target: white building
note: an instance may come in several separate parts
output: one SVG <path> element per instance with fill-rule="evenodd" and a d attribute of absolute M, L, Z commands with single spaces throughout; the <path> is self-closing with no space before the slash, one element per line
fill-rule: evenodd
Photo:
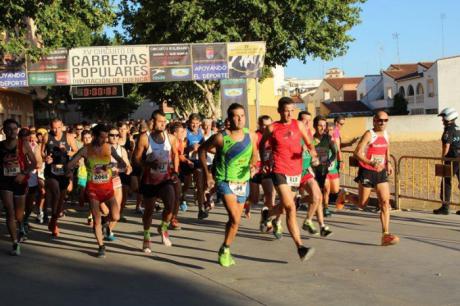
<path fill-rule="evenodd" d="M 360 100 L 372 109 L 392 108 L 394 95 L 398 93 L 404 97 L 408 102 L 408 109 L 411 114 L 436 114 L 442 109 L 448 106 L 460 108 L 460 56 L 453 57 L 443 58 L 439 59 L 434 62 L 423 62 L 407 64 L 396 64 L 390 65 L 388 69 L 382 72 L 380 81 L 371 77 L 368 80 L 364 79 L 358 87 L 358 97 L 362 99 Z M 368 87 L 374 82 L 376 82 L 373 87 Z"/>

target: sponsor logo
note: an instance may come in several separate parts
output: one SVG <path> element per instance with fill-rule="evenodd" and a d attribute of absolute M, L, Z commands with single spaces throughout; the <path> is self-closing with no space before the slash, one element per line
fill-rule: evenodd
<path fill-rule="evenodd" d="M 229 88 L 224 90 L 224 95 L 228 97 L 237 97 L 242 95 L 243 93 L 243 88 Z"/>
<path fill-rule="evenodd" d="M 186 77 L 190 75 L 190 69 L 186 68 L 173 68 L 175 69 L 171 69 L 171 74 L 173 77 L 177 77 L 181 78 Z"/>
<path fill-rule="evenodd" d="M 206 47 L 206 58 L 209 60 L 213 59 L 215 54 L 214 48 L 210 46 Z"/>

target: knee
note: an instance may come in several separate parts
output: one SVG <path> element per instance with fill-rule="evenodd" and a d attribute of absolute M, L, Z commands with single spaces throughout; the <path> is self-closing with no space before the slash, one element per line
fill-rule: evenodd
<path fill-rule="evenodd" d="M 390 203 L 388 199 L 384 200 L 383 199 L 380 203 L 380 207 L 382 212 L 389 212 L 390 210 Z"/>

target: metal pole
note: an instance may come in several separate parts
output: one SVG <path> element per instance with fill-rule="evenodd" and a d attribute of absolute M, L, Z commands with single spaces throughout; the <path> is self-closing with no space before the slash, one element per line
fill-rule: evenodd
<path fill-rule="evenodd" d="M 256 113 L 256 121 L 258 120 L 259 116 L 259 111 L 260 113 L 259 106 L 260 108 L 259 91 L 259 78 L 255 78 L 256 86 L 256 97 L 255 101 Z"/>

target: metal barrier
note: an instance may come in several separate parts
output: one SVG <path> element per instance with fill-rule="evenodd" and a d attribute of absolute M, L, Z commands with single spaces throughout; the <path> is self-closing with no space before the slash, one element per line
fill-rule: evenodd
<path fill-rule="evenodd" d="M 451 204 L 456 205 L 460 205 L 460 195 L 458 181 L 454 176 L 453 161 L 460 162 L 460 159 L 446 158 L 423 157 L 415 156 L 401 156 L 398 161 L 398 166 L 399 184 L 395 186 L 399 189 L 399 198 L 411 199 L 437 203 L 443 203 L 444 196 L 441 192 L 440 187 L 443 180 L 447 177 L 452 177 L 451 200 Z M 447 166 L 444 162 L 450 162 Z"/>
<path fill-rule="evenodd" d="M 358 184 L 353 180 L 356 178 L 358 171 L 358 164 L 357 160 L 353 156 L 354 151 L 346 150 L 342 150 L 342 159 L 345 164 L 344 169 L 340 173 L 340 183 L 341 187 L 358 190 Z M 392 155 L 390 155 L 393 165 L 394 170 L 392 175 L 389 176 L 388 179 L 390 187 L 390 192 L 392 197 L 394 201 L 394 205 L 396 209 L 400 209 L 399 198 L 399 188 L 396 187 L 399 185 L 399 178 L 398 171 L 397 162 L 396 158 Z"/>

